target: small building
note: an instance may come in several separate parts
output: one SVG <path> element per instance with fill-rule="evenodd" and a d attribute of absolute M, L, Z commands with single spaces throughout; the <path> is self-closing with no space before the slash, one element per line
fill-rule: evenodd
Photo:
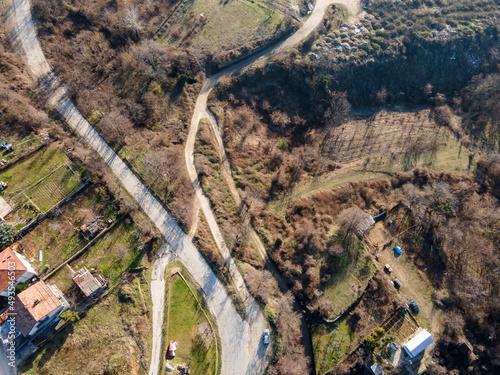
<path fill-rule="evenodd" d="M 424 351 L 428 346 L 434 342 L 432 335 L 425 329 L 420 332 L 403 346 L 404 351 L 407 353 L 410 358 L 414 358 Z"/>
<path fill-rule="evenodd" d="M 394 249 L 394 250 L 397 255 L 401 255 L 402 254 L 402 250 L 400 246 L 396 246 Z"/>
<path fill-rule="evenodd" d="M 33 278 L 36 274 L 35 270 L 31 266 L 24 256 L 14 251 L 9 247 L 8 247 L 0 253 L 0 296 L 7 297 L 9 292 L 9 286 L 11 281 L 14 281 L 14 286 L 18 284 L 23 283 Z"/>
<path fill-rule="evenodd" d="M 387 263 L 384 267 L 384 271 L 389 274 L 392 273 L 392 269 L 390 265 L 388 264 Z"/>
<path fill-rule="evenodd" d="M 354 229 L 355 234 L 360 238 L 362 238 L 367 235 L 373 226 L 374 226 L 375 222 L 372 216 L 368 216 L 357 223 Z"/>
<path fill-rule="evenodd" d="M 14 309 L 16 316 L 15 324 L 24 337 L 33 336 L 51 324 L 59 321 L 59 314 L 69 308 L 69 305 L 62 293 L 56 286 L 49 286 L 43 281 L 39 281 L 17 295 L 15 300 Z"/>
<path fill-rule="evenodd" d="M 384 375 L 385 373 L 380 365 L 377 363 L 371 358 L 370 358 L 365 362 L 365 366 L 368 374 L 373 375 Z"/>
<path fill-rule="evenodd" d="M 89 224 L 83 224 L 80 228 L 80 230 L 85 239 L 89 239 L 94 237 L 100 232 L 104 229 L 104 225 L 100 219 L 95 219 Z"/>
<path fill-rule="evenodd" d="M 381 367 L 376 363 L 375 362 L 370 368 L 371 373 L 374 375 L 384 375 L 385 373 Z"/>
<path fill-rule="evenodd" d="M 393 282 L 394 285 L 396 289 L 400 289 L 401 288 L 403 284 L 396 278 Z"/>
<path fill-rule="evenodd" d="M 106 284 L 102 276 L 94 277 L 85 266 L 73 275 L 73 280 L 86 297 L 94 296 L 99 294 L 106 288 Z"/>
<path fill-rule="evenodd" d="M 168 356 L 172 358 L 175 357 L 175 353 L 178 343 L 172 340 L 171 340 L 169 345 L 168 352 Z"/>

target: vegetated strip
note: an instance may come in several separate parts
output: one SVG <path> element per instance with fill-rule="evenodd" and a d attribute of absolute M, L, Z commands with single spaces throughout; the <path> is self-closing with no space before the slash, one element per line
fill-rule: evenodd
<path fill-rule="evenodd" d="M 46 143 L 42 143 L 36 147 L 26 152 L 21 154 L 17 157 L 8 161 L 8 163 L 2 166 L 0 166 L 0 170 L 3 170 L 9 168 L 26 159 L 43 148 L 47 146 Z"/>
<path fill-rule="evenodd" d="M 219 366 L 218 364 L 218 360 L 219 356 L 217 338 L 217 334 L 214 327 L 213 327 L 212 323 L 203 306 L 198 299 L 196 295 L 187 281 L 184 277 L 181 272 L 178 271 L 173 275 L 178 274 L 187 286 L 203 312 L 203 313 L 211 328 L 215 340 L 216 358 L 215 375 L 217 375 Z"/>

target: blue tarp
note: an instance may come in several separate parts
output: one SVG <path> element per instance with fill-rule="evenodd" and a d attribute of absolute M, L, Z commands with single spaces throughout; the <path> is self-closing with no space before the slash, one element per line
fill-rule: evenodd
<path fill-rule="evenodd" d="M 398 255 L 402 254 L 402 250 L 401 247 L 397 246 L 398 247 L 394 247 L 396 248 L 394 249 L 397 255 L 398 253 Z"/>

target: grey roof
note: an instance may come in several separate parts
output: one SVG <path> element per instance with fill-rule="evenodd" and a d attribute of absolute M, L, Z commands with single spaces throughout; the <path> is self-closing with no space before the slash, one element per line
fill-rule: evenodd
<path fill-rule="evenodd" d="M 73 279 L 78 286 L 84 294 L 88 297 L 100 288 L 104 287 L 104 283 L 100 280 L 91 274 L 85 266 L 83 268 L 74 274 Z"/>

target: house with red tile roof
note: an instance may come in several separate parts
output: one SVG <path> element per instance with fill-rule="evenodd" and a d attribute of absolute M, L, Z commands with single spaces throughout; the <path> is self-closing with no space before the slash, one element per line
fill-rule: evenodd
<path fill-rule="evenodd" d="M 13 308 L 15 314 L 9 309 L 10 314 L 15 316 L 15 325 L 23 337 L 33 336 L 38 332 L 46 327 L 59 321 L 59 315 L 70 306 L 59 289 L 54 285 L 49 286 L 43 281 L 38 281 L 15 297 Z"/>
<path fill-rule="evenodd" d="M 36 274 L 35 270 L 31 266 L 24 256 L 14 251 L 9 247 L 8 247 L 0 253 L 0 296 L 8 296 L 9 285 L 13 282 L 12 286 L 25 282 L 33 278 Z"/>

